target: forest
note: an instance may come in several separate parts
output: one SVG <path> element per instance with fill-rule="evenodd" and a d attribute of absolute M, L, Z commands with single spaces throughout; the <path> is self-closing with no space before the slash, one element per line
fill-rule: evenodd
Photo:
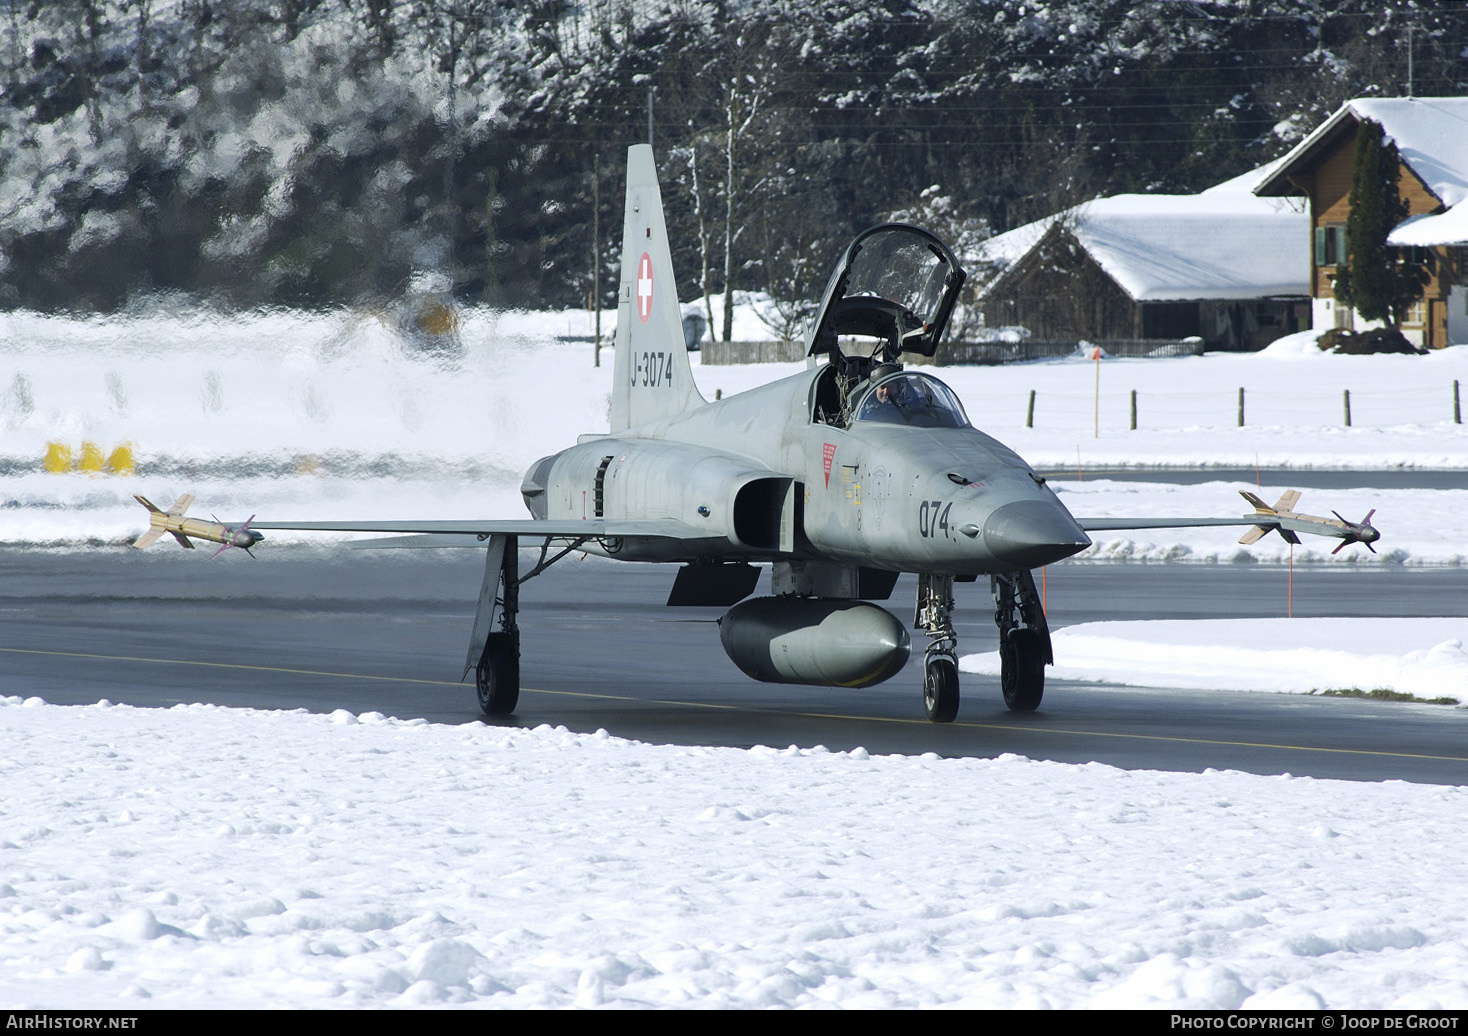
<path fill-rule="evenodd" d="M 106 313 L 177 297 L 226 308 L 368 306 L 390 302 L 427 276 L 463 303 L 542 308 L 615 302 L 626 145 L 654 140 L 684 299 L 736 289 L 769 293 L 794 327 L 850 235 L 885 218 L 918 221 L 965 251 L 986 237 L 1090 198 L 1127 191 L 1197 191 L 1278 157 L 1348 97 L 1461 95 L 1468 84 L 1468 3 L 1392 0 L 671 0 L 0 0 L 0 307 Z"/>

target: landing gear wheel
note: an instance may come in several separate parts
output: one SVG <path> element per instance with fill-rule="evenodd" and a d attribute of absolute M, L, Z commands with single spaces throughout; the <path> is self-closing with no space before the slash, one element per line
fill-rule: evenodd
<path fill-rule="evenodd" d="M 511 633 L 497 632 L 489 635 L 476 670 L 476 687 L 478 702 L 485 715 L 500 716 L 511 713 L 519 700 L 519 660 L 516 639 Z"/>
<path fill-rule="evenodd" d="M 927 718 L 934 723 L 947 723 L 954 721 L 959 708 L 960 698 L 958 672 L 955 660 L 950 657 L 940 655 L 929 657 L 925 662 L 924 704 Z"/>
<path fill-rule="evenodd" d="M 1030 628 L 1009 630 L 1001 639 L 1001 684 L 1005 703 L 1010 710 L 1018 712 L 1033 712 L 1041 703 L 1044 687 L 1044 645 L 1038 633 Z"/>

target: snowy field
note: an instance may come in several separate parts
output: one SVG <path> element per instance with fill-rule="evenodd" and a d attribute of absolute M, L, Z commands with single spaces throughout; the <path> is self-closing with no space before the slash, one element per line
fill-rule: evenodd
<path fill-rule="evenodd" d="M 0 1001 L 11 1007 L 925 1007 L 1462 1008 L 1468 1005 L 1468 924 L 1458 847 L 1468 842 L 1468 789 L 1216 773 L 1182 775 L 1036 762 L 1014 756 L 968 761 L 799 750 L 660 747 L 542 727 L 532 730 L 186 706 L 161 711 L 104 705 L 65 708 L 0 698 L 5 787 L 0 845 Z"/>
<path fill-rule="evenodd" d="M 237 521 L 257 512 L 275 519 L 524 516 L 518 486 L 533 461 L 607 424 L 612 350 L 596 369 L 590 342 L 557 340 L 589 333 L 587 313 L 527 314 L 470 311 L 464 316 L 460 351 L 446 356 L 413 351 L 383 315 L 274 313 L 227 321 L 204 314 L 112 321 L 0 314 L 0 355 L 11 372 L 0 393 L 0 541 L 57 545 L 129 539 L 143 526 L 136 492 L 165 505 L 185 490 L 197 494 L 197 512 Z M 1383 537 L 1380 556 L 1306 543 L 1296 562 L 1461 564 L 1468 553 L 1468 537 L 1444 534 L 1468 508 L 1468 427 L 1452 421 L 1453 381 L 1468 384 L 1468 346 L 1425 356 L 1341 357 L 1285 341 L 1264 354 L 1101 362 L 1100 436 L 1094 430 L 1096 365 L 1084 359 L 943 370 L 977 425 L 1009 444 L 1041 471 L 1093 473 L 1082 482 L 1056 483 L 1074 513 L 1083 516 L 1245 513 L 1237 491 L 1253 482 L 1180 487 L 1105 479 L 1106 468 L 1146 466 L 1463 469 L 1462 491 L 1307 491 L 1300 509 L 1326 515 L 1332 507 L 1356 521 L 1374 507 Z M 1243 549 L 1226 529 L 1101 534 L 1088 557 L 1205 561 L 1284 561 L 1289 550 L 1277 536 Z M 79 457 L 88 442 L 104 456 L 129 443 L 137 473 L 126 477 L 44 472 L 40 461 L 54 444 Z M 731 394 L 797 371 L 796 364 L 694 367 L 704 395 Z M 1035 428 L 1024 426 L 1030 390 L 1037 392 Z M 1246 388 L 1246 425 L 1237 428 L 1238 387 Z M 1351 390 L 1353 427 L 1342 426 L 1344 390 Z M 1131 391 L 1138 392 L 1139 429 L 1129 431 Z M 738 330 L 758 336 L 759 323 L 745 312 Z"/>
<path fill-rule="evenodd" d="M 377 716 L 50 706 L 21 696 L 0 699 L 0 1001 L 12 1007 L 650 1006 L 1468 1008 L 1468 913 L 1455 846 L 1468 839 L 1468 789 L 1222 774 L 1168 774 L 1001 759 L 882 758 L 818 750 L 669 748 L 544 728 L 444 727 Z M 119 549 L 147 525 L 133 492 L 166 504 L 185 491 L 223 519 L 523 516 L 517 485 L 533 460 L 606 425 L 612 352 L 592 363 L 584 316 L 468 313 L 453 354 L 415 353 L 381 315 L 272 313 L 224 322 L 199 314 L 106 321 L 0 314 L 0 541 L 68 549 Z M 1040 467 L 1093 473 L 1056 487 L 1076 515 L 1243 514 L 1242 482 L 1177 487 L 1094 477 L 1110 466 L 1463 469 L 1462 490 L 1307 490 L 1301 509 L 1357 519 L 1375 507 L 1381 552 L 1296 548 L 1296 565 L 1461 565 L 1468 556 L 1468 437 L 1451 416 L 1453 380 L 1468 382 L 1468 347 L 1425 357 L 1333 357 L 1287 342 L 1263 355 L 1102 361 L 1099 436 L 1092 431 L 1096 365 L 1083 360 L 943 370 L 976 422 Z M 1468 694 L 1467 618 L 1433 620 L 1092 623 L 1057 633 L 1058 676 L 1135 684 L 1291 691 L 1388 686 L 1426 697 Z M 1240 548 L 1236 529 L 1098 535 L 1092 560 L 1229 564 L 1285 561 L 1289 550 L 1277 536 Z M 128 442 L 137 466 L 132 474 L 45 472 L 40 459 L 57 443 L 79 456 L 88 442 L 105 455 Z M 798 370 L 798 365 L 694 368 L 706 396 L 732 393 Z M 995 658 L 969 655 L 965 670 L 993 672 Z M 1342 427 L 1343 390 L 1351 390 L 1353 427 Z M 1129 431 L 1131 390 L 1138 391 L 1139 430 Z M 1035 428 L 1024 427 L 1030 390 L 1037 391 Z M 1246 427 L 1237 427 L 1238 388 L 1246 392 Z"/>

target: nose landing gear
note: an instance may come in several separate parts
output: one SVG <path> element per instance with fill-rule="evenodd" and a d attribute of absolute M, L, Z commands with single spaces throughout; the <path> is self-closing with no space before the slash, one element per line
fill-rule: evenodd
<path fill-rule="evenodd" d="M 931 722 L 948 723 L 955 719 L 959 708 L 960 697 L 956 650 L 957 645 L 956 634 L 952 623 L 953 599 L 953 576 L 919 574 L 915 626 L 924 630 L 931 639 L 925 653 L 923 694 L 925 714 Z"/>

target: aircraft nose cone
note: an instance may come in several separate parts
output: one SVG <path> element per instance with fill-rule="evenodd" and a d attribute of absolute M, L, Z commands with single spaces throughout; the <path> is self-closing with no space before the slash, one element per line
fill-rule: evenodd
<path fill-rule="evenodd" d="M 991 513 L 983 523 L 982 534 L 984 543 L 997 560 L 1013 564 L 1016 569 L 1030 569 L 1047 565 L 1073 555 L 1091 545 L 1091 540 L 1063 507 L 1045 500 L 1022 500 L 1003 505 Z"/>

